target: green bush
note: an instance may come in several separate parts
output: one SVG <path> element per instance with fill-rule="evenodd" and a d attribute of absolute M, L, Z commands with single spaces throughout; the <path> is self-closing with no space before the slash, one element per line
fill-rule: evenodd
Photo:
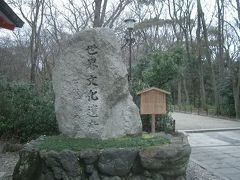
<path fill-rule="evenodd" d="M 181 67 L 185 60 L 185 51 L 180 47 L 173 47 L 168 50 L 164 51 L 157 51 L 150 53 L 144 57 L 141 58 L 135 66 L 133 66 L 132 73 L 132 81 L 129 83 L 130 87 L 130 91 L 134 101 L 139 108 L 140 105 L 140 98 L 136 93 L 146 88 L 153 87 L 161 88 L 162 89 L 169 90 L 171 85 L 171 81 L 176 78 L 181 68 Z M 168 115 L 156 115 L 156 121 L 157 125 L 156 127 L 156 131 L 173 131 L 173 127 L 172 124 L 173 120 L 171 116 L 167 114 Z M 143 131 L 150 132 L 151 130 L 151 115 L 143 115 L 141 116 L 143 127 Z M 173 107 L 170 105 L 173 103 L 173 99 L 172 95 L 167 95 L 167 112 L 173 111 Z"/>
<path fill-rule="evenodd" d="M 175 130 L 175 120 L 169 115 L 171 114 L 165 114 L 161 115 L 157 115 L 156 122 L 156 131 L 163 131 L 168 133 L 170 132 L 174 132 Z"/>
<path fill-rule="evenodd" d="M 44 92 L 36 92 L 31 84 L 24 83 L 8 82 L 5 78 L 0 76 L 0 137 L 6 139 L 14 138 L 20 140 L 21 142 L 25 142 L 44 134 L 48 135 L 57 134 L 57 125 L 54 110 L 54 105 L 53 94 L 48 92 L 52 89 L 46 88 L 49 90 L 44 89 Z"/>
<path fill-rule="evenodd" d="M 156 132 L 167 132 L 165 133 L 174 132 L 175 130 L 175 128 L 173 123 L 174 119 L 168 114 L 164 115 L 156 115 Z M 141 115 L 142 125 L 143 127 L 143 131 L 147 132 L 151 132 L 151 115 Z"/>

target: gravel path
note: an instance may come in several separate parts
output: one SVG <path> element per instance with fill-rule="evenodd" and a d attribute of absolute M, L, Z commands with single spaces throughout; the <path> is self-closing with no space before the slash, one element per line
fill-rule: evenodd
<path fill-rule="evenodd" d="M 203 168 L 193 161 L 191 159 L 188 165 L 187 174 L 186 179 L 189 180 L 225 180 L 213 174 L 207 170 Z"/>
<path fill-rule="evenodd" d="M 19 153 L 6 153 L 4 154 L 0 154 L 0 180 L 9 180 L 11 179 L 11 175 L 13 172 L 15 166 L 19 157 L 18 154 Z M 210 172 L 200 166 L 193 161 L 190 160 L 189 165 L 187 171 L 187 180 L 222 180 L 222 179 L 214 175 Z M 2 177 L 1 178 L 1 173 L 4 176 Z"/>
<path fill-rule="evenodd" d="M 11 177 L 14 170 L 14 168 L 19 158 L 19 157 L 18 153 L 3 153 L 5 154 L 0 154 L 0 180 L 8 180 L 12 179 Z"/>

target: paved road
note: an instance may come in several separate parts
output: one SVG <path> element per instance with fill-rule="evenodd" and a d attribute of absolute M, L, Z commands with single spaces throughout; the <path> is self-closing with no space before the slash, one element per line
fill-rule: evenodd
<path fill-rule="evenodd" d="M 239 128 L 240 130 L 240 121 L 227 120 L 214 118 L 212 117 L 202 116 L 190 114 L 180 113 L 174 112 L 173 114 L 172 112 L 172 116 L 176 121 L 176 129 L 179 130 L 187 130 L 206 129 L 227 128 Z"/>
<path fill-rule="evenodd" d="M 192 148 L 191 159 L 210 171 L 216 174 L 225 179 L 230 180 L 240 180 L 240 130 L 234 131 L 208 132 L 202 133 L 189 133 L 189 142 Z"/>
<path fill-rule="evenodd" d="M 240 122 L 220 119 L 203 116 L 194 115 L 190 114 L 178 113 L 171 114 L 176 121 L 176 129 L 181 130 L 195 130 L 195 133 L 187 133 L 189 137 L 189 142 L 192 148 L 191 159 L 194 162 L 223 179 L 230 180 L 239 180 L 240 178 Z M 215 129 L 216 130 L 220 128 L 222 129 L 235 128 L 239 130 L 218 131 L 200 131 L 197 134 L 197 130 Z"/>

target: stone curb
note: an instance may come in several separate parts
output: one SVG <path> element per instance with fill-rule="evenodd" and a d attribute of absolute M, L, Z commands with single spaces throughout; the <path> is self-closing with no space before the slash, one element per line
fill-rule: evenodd
<path fill-rule="evenodd" d="M 240 127 L 235 127 L 237 128 L 221 128 L 207 129 L 203 129 L 189 130 L 178 130 L 176 131 L 183 132 L 184 134 L 191 133 L 197 133 L 210 132 L 225 131 L 229 131 L 240 130 Z"/>
<path fill-rule="evenodd" d="M 218 173 L 213 169 L 206 165 L 204 165 L 198 161 L 192 158 L 190 158 L 190 160 L 197 164 L 201 167 L 206 170 L 213 175 L 217 177 L 221 178 L 221 180 L 230 180 L 230 179 L 221 174 Z"/>

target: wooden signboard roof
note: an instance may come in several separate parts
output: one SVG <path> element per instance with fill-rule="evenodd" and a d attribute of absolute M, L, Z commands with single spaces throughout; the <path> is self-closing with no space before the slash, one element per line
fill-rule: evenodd
<path fill-rule="evenodd" d="M 22 27 L 24 23 L 15 13 L 7 4 L 4 0 L 0 0 L 0 28 L 6 28 L 4 29 L 14 30 L 15 27 L 20 27 L 20 28 Z"/>
<path fill-rule="evenodd" d="M 154 87 L 150 87 L 152 88 L 147 88 L 137 93 L 137 95 L 139 95 L 146 92 L 153 90 L 154 90 L 170 95 L 168 94 L 172 94 L 170 92 Z"/>

